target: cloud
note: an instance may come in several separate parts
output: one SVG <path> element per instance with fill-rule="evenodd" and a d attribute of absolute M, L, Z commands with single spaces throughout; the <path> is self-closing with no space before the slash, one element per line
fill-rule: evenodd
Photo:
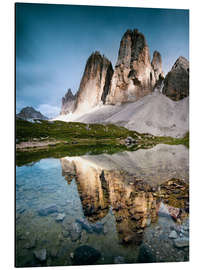
<path fill-rule="evenodd" d="M 53 118 L 57 116 L 57 114 L 58 116 L 60 112 L 60 108 L 59 107 L 48 104 L 40 104 L 36 109 L 41 112 L 41 113 L 49 118 Z"/>

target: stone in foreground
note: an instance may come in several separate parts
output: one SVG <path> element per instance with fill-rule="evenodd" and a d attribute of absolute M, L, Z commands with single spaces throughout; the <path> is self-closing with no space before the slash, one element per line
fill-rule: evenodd
<path fill-rule="evenodd" d="M 46 249 L 41 249 L 39 250 L 35 250 L 34 253 L 35 256 L 38 260 L 42 262 L 46 261 L 47 255 Z"/>
<path fill-rule="evenodd" d="M 101 257 L 101 253 L 97 250 L 92 247 L 87 245 L 84 245 L 77 248 L 76 249 L 74 253 L 73 259 L 73 263 L 76 265 L 85 265 L 97 263 L 95 262 Z"/>
<path fill-rule="evenodd" d="M 178 248 L 182 248 L 190 246 L 189 245 L 189 239 L 187 238 L 180 238 L 175 240 L 174 241 L 174 246 Z"/>
<path fill-rule="evenodd" d="M 170 232 L 169 237 L 169 238 L 174 239 L 176 239 L 178 236 L 177 232 L 173 230 L 173 231 Z"/>

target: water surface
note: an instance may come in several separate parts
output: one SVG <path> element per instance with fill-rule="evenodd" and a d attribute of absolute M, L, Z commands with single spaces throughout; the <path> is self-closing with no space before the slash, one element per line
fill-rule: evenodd
<path fill-rule="evenodd" d="M 174 240 L 169 237 L 171 231 L 177 231 L 177 239 L 188 238 L 188 222 L 189 204 L 188 183 L 189 179 L 188 166 L 188 149 L 182 145 L 176 146 L 158 145 L 151 149 L 117 153 L 112 155 L 104 154 L 92 156 L 88 155 L 77 157 L 66 157 L 59 159 L 43 159 L 38 162 L 16 168 L 16 266 L 33 266 L 70 265 L 74 263 L 72 259 L 75 249 L 83 245 L 91 246 L 100 252 L 101 256 L 95 263 L 100 264 L 122 262 L 131 263 L 149 261 L 181 261 L 188 260 L 188 246 L 176 247 Z M 34 252 L 40 249 L 46 249 L 46 259 L 43 263 L 35 257 Z"/>

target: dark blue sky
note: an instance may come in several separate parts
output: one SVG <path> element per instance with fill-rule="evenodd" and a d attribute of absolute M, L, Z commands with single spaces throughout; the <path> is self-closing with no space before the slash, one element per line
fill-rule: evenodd
<path fill-rule="evenodd" d="M 161 9 L 131 8 L 60 5 L 34 4 L 24 4 L 20 3 L 16 5 L 16 99 L 17 113 L 23 106 L 32 106 L 49 116 L 52 111 L 56 114 L 61 105 L 61 99 L 69 87 L 75 93 L 78 89 L 79 85 L 87 59 L 93 51 L 98 50 L 110 60 L 114 67 L 117 57 L 121 38 L 126 30 L 136 28 L 145 35 L 150 50 L 151 58 L 154 50 L 158 50 L 162 56 L 163 67 L 165 74 L 170 70 L 175 61 L 180 55 L 189 58 L 189 10 Z"/>

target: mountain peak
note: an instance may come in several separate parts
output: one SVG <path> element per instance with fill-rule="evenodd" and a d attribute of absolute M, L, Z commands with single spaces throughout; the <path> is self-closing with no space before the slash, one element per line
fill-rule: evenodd
<path fill-rule="evenodd" d="M 24 107 L 16 116 L 19 118 L 26 120 L 31 119 L 36 119 L 47 120 L 49 119 L 45 116 L 41 114 L 42 113 L 36 110 L 31 106 L 26 106 L 28 107 Z"/>
<path fill-rule="evenodd" d="M 182 68 L 186 70 L 189 69 L 189 62 L 185 57 L 181 56 L 175 61 L 175 63 L 172 68 L 173 69 Z"/>
<path fill-rule="evenodd" d="M 86 63 L 85 69 L 81 80 L 79 89 L 77 93 L 76 105 L 75 110 L 78 113 L 86 112 L 90 109 L 100 104 L 105 103 L 106 96 L 108 93 L 113 72 L 112 63 L 103 55 L 101 55 L 99 51 L 96 51 L 91 54 Z"/>
<path fill-rule="evenodd" d="M 62 97 L 62 105 L 60 114 L 62 115 L 67 114 L 71 112 L 73 112 L 73 111 L 75 107 L 76 95 L 73 95 L 73 94 L 70 88 L 69 88 L 64 97 Z"/>

